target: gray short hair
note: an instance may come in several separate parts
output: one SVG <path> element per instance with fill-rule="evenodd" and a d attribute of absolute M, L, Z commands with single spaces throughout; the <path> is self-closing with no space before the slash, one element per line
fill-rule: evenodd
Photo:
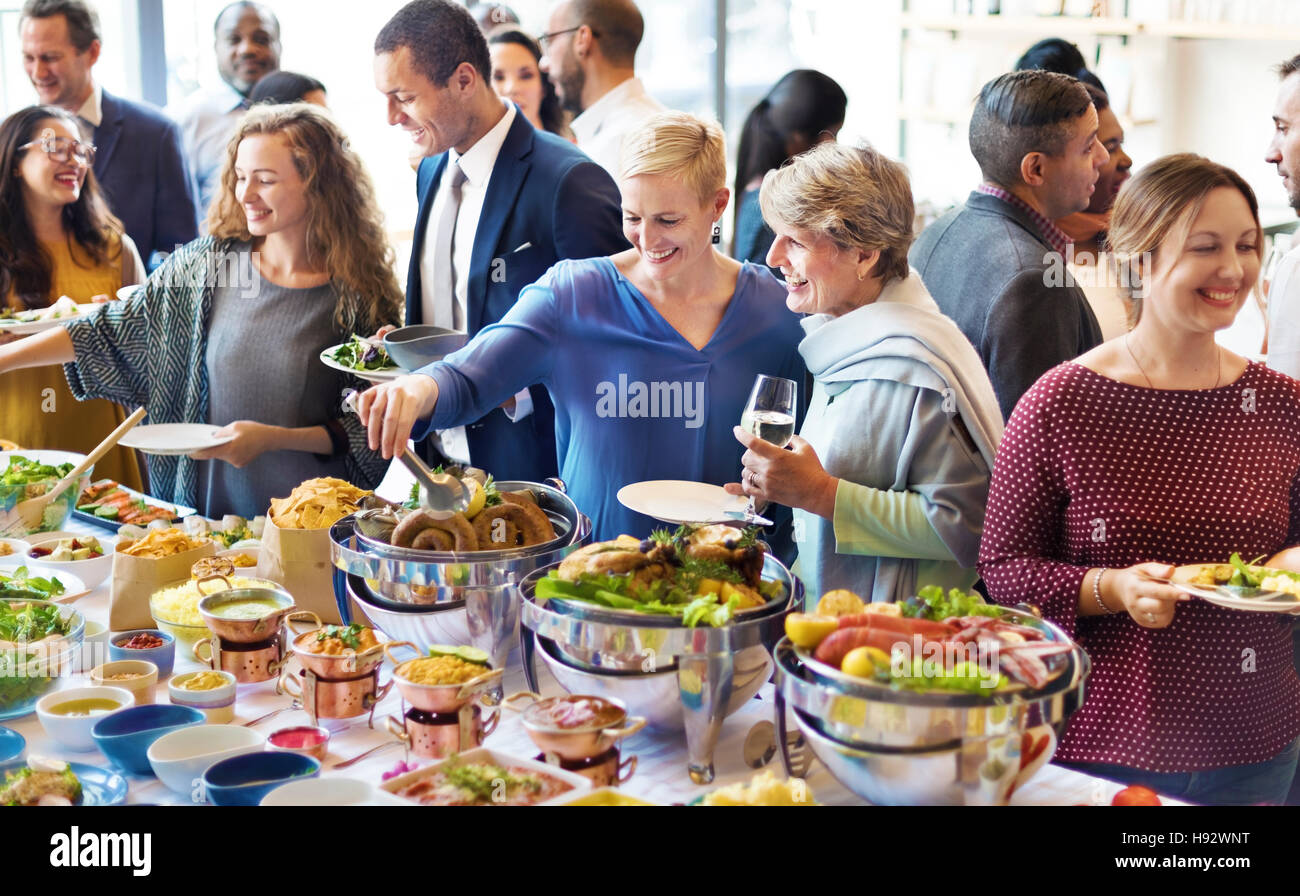
<path fill-rule="evenodd" d="M 793 159 L 789 164 L 765 176 L 760 192 L 761 211 L 771 227 L 780 223 L 828 237 L 842 249 L 870 251 L 877 250 L 882 254 L 871 273 L 885 283 L 909 276 L 908 251 L 914 239 L 914 204 L 906 167 L 866 144 L 856 147 L 826 141 Z"/>

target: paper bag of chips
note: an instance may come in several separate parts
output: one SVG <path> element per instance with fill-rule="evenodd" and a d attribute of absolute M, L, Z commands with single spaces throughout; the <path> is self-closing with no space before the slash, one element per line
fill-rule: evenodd
<path fill-rule="evenodd" d="M 276 581 L 292 594 L 298 608 L 315 611 L 326 623 L 338 624 L 342 622 L 335 598 L 333 580 L 334 576 L 328 528 L 340 519 L 357 511 L 359 501 L 370 493 L 339 479 L 321 478 L 306 481 L 293 490 L 287 498 L 273 498 L 263 536 L 256 576 Z"/>
<path fill-rule="evenodd" d="M 113 556 L 111 587 L 109 629 L 119 631 L 156 627 L 149 606 L 150 597 L 161 588 L 188 577 L 192 566 L 197 560 L 215 555 L 218 546 L 208 538 L 188 536 L 182 529 L 150 530 L 145 537 L 136 541 L 125 540 L 118 543 Z"/>

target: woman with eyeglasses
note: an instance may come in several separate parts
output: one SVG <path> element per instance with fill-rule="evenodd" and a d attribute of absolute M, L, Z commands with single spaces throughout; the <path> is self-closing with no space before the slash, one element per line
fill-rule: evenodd
<path fill-rule="evenodd" d="M 78 303 L 109 300 L 121 287 L 141 283 L 145 271 L 135 246 L 105 204 L 92 171 L 94 147 L 82 141 L 76 121 L 66 112 L 55 107 L 33 106 L 14 113 L 0 125 L 0 217 L 6 222 L 0 229 L 0 313 L 47 308 L 65 295 Z M 76 402 L 60 369 L 51 367 L 0 373 L 0 436 L 28 449 L 55 449 L 87 453 L 125 418 L 122 408 L 108 401 Z M 134 452 L 117 448 L 96 464 L 95 474 L 138 488 L 142 483 Z M 0 330 L 0 343 L 13 341 Z"/>
<path fill-rule="evenodd" d="M 150 456 L 150 488 L 160 497 L 197 508 L 205 516 L 266 514 L 270 500 L 310 477 L 338 477 L 368 488 L 378 483 L 388 465 L 366 446 L 366 435 L 357 418 L 340 410 L 341 390 L 361 383 L 321 365 L 319 352 L 356 334 L 368 335 L 400 320 L 402 295 L 392 269 L 393 258 L 368 174 L 329 113 L 310 104 L 253 107 L 244 117 L 230 143 L 208 222 L 209 234 L 175 251 L 132 296 L 77 322 L 0 348 L 0 371 L 62 363 L 77 398 L 104 397 L 147 406 L 151 423 L 213 424 L 230 442 L 186 456 Z"/>

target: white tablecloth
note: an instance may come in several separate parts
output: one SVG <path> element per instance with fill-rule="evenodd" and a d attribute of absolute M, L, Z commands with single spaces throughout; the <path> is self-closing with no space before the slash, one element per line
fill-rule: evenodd
<path fill-rule="evenodd" d="M 656 803 L 684 803 L 718 786 L 744 781 L 757 772 L 745 765 L 742 748 L 747 734 L 756 723 L 774 720 L 771 683 L 743 708 L 725 722 L 714 755 L 716 778 L 710 786 L 694 786 L 687 773 L 685 739 L 645 731 L 622 742 L 623 757 L 635 754 L 639 761 L 633 777 L 620 788 L 628 793 Z M 346 721 L 325 720 L 320 723 L 333 731 L 322 773 L 377 783 L 403 757 L 400 745 L 385 749 L 340 772 L 330 768 L 334 764 L 394 738 L 384 730 L 383 717 L 401 715 L 401 699 L 395 688 L 375 709 L 375 729 L 367 728 L 365 719 Z M 1121 786 L 1049 764 L 1013 796 L 1013 805 L 1053 805 L 1107 802 Z M 112 767 L 100 752 L 70 753 L 48 737 L 34 714 L 1 723 L 27 738 L 27 755 L 46 755 L 82 763 Z M 275 695 L 275 681 L 239 686 L 235 707 L 235 723 L 246 722 L 290 704 L 290 697 Z M 505 711 L 497 729 L 483 745 L 513 756 L 530 757 L 539 753 L 513 712 Z M 831 805 L 860 804 L 864 802 L 838 783 L 821 764 L 815 762 L 806 782 L 818 802 Z M 174 794 L 154 777 L 129 776 L 128 803 L 189 804 L 189 795 Z M 90 619 L 106 623 L 109 606 L 108 581 L 72 604 Z M 310 724 L 306 711 L 288 710 L 258 724 L 255 729 L 266 734 L 283 727 Z M 504 687 L 507 694 L 526 689 L 522 668 L 515 664 L 507 670 Z M 203 668 L 183 651 L 178 651 L 174 674 Z M 540 662 L 541 690 L 545 694 L 563 693 Z M 89 685 L 87 674 L 66 677 L 63 688 Z M 168 702 L 165 680 L 156 687 L 155 702 Z M 113 541 L 91 527 L 71 524 L 67 527 Z M 780 772 L 779 756 L 770 766 Z M 412 761 L 425 764 L 430 761 L 412 757 Z M 380 681 L 387 682 L 388 674 L 383 670 Z"/>

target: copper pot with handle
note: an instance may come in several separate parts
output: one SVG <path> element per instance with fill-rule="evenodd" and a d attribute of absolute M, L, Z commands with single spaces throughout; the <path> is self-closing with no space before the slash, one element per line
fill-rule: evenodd
<path fill-rule="evenodd" d="M 285 616 L 285 624 L 293 634 L 290 644 L 290 649 L 303 668 L 323 678 L 334 680 L 350 679 L 367 675 L 383 663 L 385 656 L 383 643 L 377 643 L 372 646 L 345 654 L 336 655 L 313 652 L 310 648 L 311 643 L 329 628 L 345 629 L 345 626 L 325 626 L 317 614 L 309 610 L 297 610 Z M 311 628 L 300 628 L 295 624 L 306 621 L 315 622 Z"/>
<path fill-rule="evenodd" d="M 524 691 L 512 695 L 503 701 L 503 706 L 522 713 L 522 722 L 530 738 L 546 754 L 552 754 L 569 761 L 585 760 L 605 754 L 621 740 L 638 732 L 648 724 L 645 717 L 629 715 L 626 706 L 618 700 L 592 695 L 566 695 L 544 699 L 534 692 Z"/>
<path fill-rule="evenodd" d="M 384 645 L 384 652 L 395 664 L 393 679 L 405 701 L 412 707 L 425 712 L 438 714 L 458 712 L 462 706 L 484 695 L 498 683 L 503 675 L 504 669 L 494 669 L 485 666 L 482 674 L 465 682 L 449 684 L 425 684 L 413 681 L 406 674 L 413 664 L 429 658 L 422 656 L 403 662 L 396 659 L 391 652 L 396 647 L 403 646 L 420 649 L 410 642 L 389 642 Z"/>

